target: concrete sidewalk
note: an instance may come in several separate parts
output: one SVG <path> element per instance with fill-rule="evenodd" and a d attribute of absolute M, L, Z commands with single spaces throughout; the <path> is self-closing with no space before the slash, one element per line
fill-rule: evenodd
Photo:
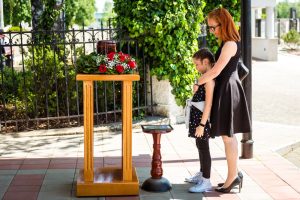
<path fill-rule="evenodd" d="M 6 200 L 31 200 L 38 199 L 42 200 L 93 199 L 109 200 L 118 199 L 141 199 L 145 200 L 176 199 L 192 200 L 199 199 L 254 199 L 258 200 L 273 199 L 300 199 L 300 170 L 293 164 L 278 154 L 277 149 L 282 153 L 289 151 L 291 144 L 299 144 L 300 127 L 268 123 L 254 122 L 253 127 L 254 137 L 254 159 L 241 159 L 239 163 L 240 169 L 244 175 L 243 187 L 240 194 L 237 188 L 228 194 L 222 194 L 214 191 L 205 193 L 190 194 L 186 191 L 192 185 L 184 182 L 184 178 L 194 174 L 199 168 L 198 156 L 194 140 L 187 137 L 187 131 L 184 125 L 173 125 L 174 129 L 171 133 L 162 135 L 161 146 L 164 175 L 172 184 L 172 190 L 162 193 L 152 193 L 140 190 L 140 196 L 116 197 L 100 197 L 76 198 L 76 181 L 78 170 L 83 168 L 83 128 L 40 131 L 10 135 L 0 135 L 1 142 L 0 147 L 0 197 Z M 117 165 L 121 166 L 121 132 L 99 131 L 95 133 L 95 163 L 97 167 Z M 135 128 L 133 132 L 133 163 L 137 170 L 140 184 L 150 176 L 152 149 L 152 136 L 142 132 L 140 128 Z M 225 180 L 227 169 L 222 138 L 210 139 L 210 147 L 213 161 L 211 177 L 213 186 Z M 65 134 L 69 132 L 78 134 Z M 238 134 L 239 140 L 242 134 Z"/>

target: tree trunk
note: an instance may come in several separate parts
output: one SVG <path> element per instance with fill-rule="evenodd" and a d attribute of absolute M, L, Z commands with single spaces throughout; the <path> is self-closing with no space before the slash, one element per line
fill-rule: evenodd
<path fill-rule="evenodd" d="M 32 20 L 32 29 L 34 30 L 38 30 L 39 20 L 39 19 L 43 12 L 43 4 L 42 0 L 31 0 L 31 4 Z"/>

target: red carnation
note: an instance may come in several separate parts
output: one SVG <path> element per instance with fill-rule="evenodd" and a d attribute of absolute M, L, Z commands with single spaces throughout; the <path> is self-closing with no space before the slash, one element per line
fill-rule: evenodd
<path fill-rule="evenodd" d="M 137 66 L 136 65 L 135 61 L 129 61 L 128 64 L 131 69 L 133 69 Z"/>
<path fill-rule="evenodd" d="M 108 59 L 111 61 L 113 60 L 115 53 L 116 52 L 109 52 L 111 53 L 107 54 Z"/>
<path fill-rule="evenodd" d="M 121 65 L 117 65 L 116 67 L 116 71 L 120 74 L 124 72 L 124 67 Z"/>
<path fill-rule="evenodd" d="M 120 55 L 119 53 L 119 60 L 122 62 L 124 62 L 126 58 L 127 57 L 123 54 Z"/>
<path fill-rule="evenodd" d="M 105 73 L 107 70 L 107 69 L 106 65 L 102 64 L 98 67 L 99 72 L 101 73 Z"/>
<path fill-rule="evenodd" d="M 128 54 L 124 54 L 126 59 L 131 59 L 130 55 Z"/>

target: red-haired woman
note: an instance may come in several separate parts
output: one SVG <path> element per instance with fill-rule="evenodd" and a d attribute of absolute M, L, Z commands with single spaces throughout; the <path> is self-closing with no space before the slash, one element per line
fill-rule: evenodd
<path fill-rule="evenodd" d="M 231 15 L 225 8 L 219 8 L 210 12 L 207 17 L 207 23 L 210 32 L 215 35 L 221 43 L 221 45 L 215 55 L 216 63 L 212 69 L 199 78 L 198 83 L 200 85 L 205 83 L 214 79 L 216 80 L 215 85 L 214 96 L 211 115 L 211 137 L 221 136 L 224 142 L 226 158 L 228 167 L 228 172 L 227 177 L 224 183 L 220 184 L 216 191 L 226 193 L 230 192 L 234 186 L 239 185 L 239 189 L 241 188 L 242 180 L 242 174 L 238 170 L 237 164 L 238 160 L 238 143 L 235 134 L 238 133 L 246 133 L 250 132 L 251 126 L 249 112 L 243 88 L 239 79 L 237 71 L 237 64 L 240 57 L 241 51 L 240 37 Z"/>

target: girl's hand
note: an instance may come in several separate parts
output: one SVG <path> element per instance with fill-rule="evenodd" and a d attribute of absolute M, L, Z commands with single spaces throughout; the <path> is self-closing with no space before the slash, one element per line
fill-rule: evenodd
<path fill-rule="evenodd" d="M 194 84 L 193 87 L 193 93 L 194 93 L 198 90 L 199 86 L 200 85 Z"/>
<path fill-rule="evenodd" d="M 204 134 L 204 127 L 200 126 L 199 125 L 196 129 L 195 136 L 198 137 L 202 137 Z"/>

